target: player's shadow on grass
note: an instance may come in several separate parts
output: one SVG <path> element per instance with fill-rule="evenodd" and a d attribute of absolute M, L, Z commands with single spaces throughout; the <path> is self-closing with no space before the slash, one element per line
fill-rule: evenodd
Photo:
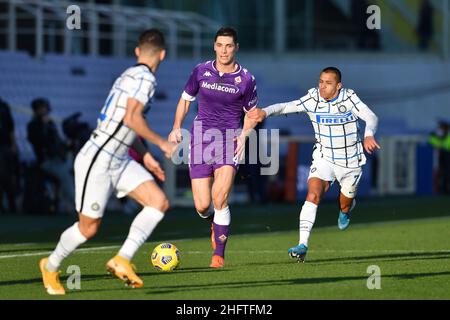
<path fill-rule="evenodd" d="M 177 274 L 182 273 L 192 273 L 219 272 L 226 272 L 231 270 L 222 269 L 218 270 L 209 268 L 200 267 L 202 268 L 188 268 L 175 270 Z M 108 288 L 100 289 L 82 290 L 72 291 L 72 293 L 76 293 L 81 294 L 89 292 L 101 292 L 118 291 L 125 290 L 128 288 L 121 287 L 119 288 Z M 168 272 L 154 272 L 152 273 L 139 273 L 139 276 L 143 278 L 149 276 L 167 276 L 174 275 L 174 273 Z M 99 278 L 105 278 L 104 276 L 96 276 L 94 275 L 89 277 L 83 277 L 83 280 L 94 280 L 98 277 Z M 115 281 L 118 280 L 113 277 L 108 275 L 106 278 L 111 278 Z M 143 282 L 146 282 L 145 278 Z"/>
<path fill-rule="evenodd" d="M 342 262 L 343 264 L 366 263 L 364 262 L 375 260 L 380 261 L 397 261 L 420 260 L 426 260 L 443 259 L 450 258 L 450 251 L 448 252 L 419 252 L 401 253 L 383 254 L 377 255 L 355 256 L 347 256 L 334 258 L 318 259 L 311 257 L 313 255 L 307 256 L 306 262 L 308 265 L 315 264 L 322 265 L 329 264 L 333 264 L 337 262 Z M 292 264 L 295 260 L 287 258 L 286 262 L 264 262 L 258 261 L 240 264 L 245 266 L 249 266 L 256 265 L 254 266 L 269 265 L 287 265 Z"/>
<path fill-rule="evenodd" d="M 159 294 L 167 294 L 181 292 L 197 291 L 225 289 L 254 288 L 259 287 L 288 286 L 297 285 L 314 284 L 333 283 L 345 281 L 367 281 L 368 277 L 366 276 L 348 276 L 344 277 L 334 277 L 312 278 L 277 280 L 251 281 L 218 283 L 202 285 L 182 285 L 166 286 L 163 288 L 154 288 L 146 293 L 150 295 Z M 393 278 L 404 280 L 408 280 L 418 278 L 441 276 L 446 276 L 450 275 L 450 271 L 445 272 L 427 273 L 401 274 L 394 274 L 382 275 L 382 279 Z"/>
<path fill-rule="evenodd" d="M 393 261 L 423 260 L 427 260 L 440 259 L 450 258 L 450 251 L 448 252 L 421 252 L 399 253 L 395 253 L 375 255 L 363 256 L 355 256 L 321 259 L 312 259 L 307 262 L 312 263 L 322 264 L 339 262 L 348 263 L 361 263 L 372 260 Z"/>
<path fill-rule="evenodd" d="M 16 285 L 25 284 L 42 283 L 42 279 L 40 276 L 39 278 L 27 279 L 20 280 L 0 281 L 0 287 L 5 286 Z M 106 275 L 82 275 L 82 281 L 89 281 L 101 279 L 106 279 L 113 278 L 109 275 L 105 274 Z M 64 276 L 60 278 L 61 283 L 65 283 L 69 276 Z"/>
<path fill-rule="evenodd" d="M 27 279 L 20 280 L 0 281 L 0 287 L 5 286 L 27 284 L 42 283 L 42 279 L 40 276 L 39 278 Z M 194 273 L 217 272 L 225 272 L 230 271 L 225 269 L 217 270 L 209 268 L 200 267 L 198 268 L 186 268 L 178 269 L 175 273 Z M 115 278 L 111 275 L 105 273 L 105 274 L 101 275 L 95 274 L 97 275 L 82 275 L 82 281 L 91 281 L 103 279 L 119 280 Z M 168 276 L 174 273 L 156 272 L 148 272 L 146 273 L 139 273 L 139 276 L 143 277 L 160 276 Z M 65 283 L 68 277 L 69 276 L 62 276 L 60 279 L 62 283 Z M 100 291 L 108 291 L 107 289 L 105 290 L 97 290 Z"/>

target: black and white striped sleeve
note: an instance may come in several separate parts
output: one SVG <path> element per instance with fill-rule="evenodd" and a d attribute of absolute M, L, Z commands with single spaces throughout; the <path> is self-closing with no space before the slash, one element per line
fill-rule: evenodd
<path fill-rule="evenodd" d="M 375 114 L 365 103 L 360 100 L 358 96 L 355 93 L 349 98 L 352 103 L 353 107 L 352 111 L 357 117 L 361 119 L 366 123 L 366 127 L 364 137 L 370 136 L 374 136 L 377 130 L 378 124 L 378 118 Z"/>
<path fill-rule="evenodd" d="M 309 94 L 299 99 L 290 102 L 274 104 L 262 109 L 266 112 L 267 116 L 276 115 L 283 115 L 293 113 L 308 112 L 305 102 L 309 99 Z"/>

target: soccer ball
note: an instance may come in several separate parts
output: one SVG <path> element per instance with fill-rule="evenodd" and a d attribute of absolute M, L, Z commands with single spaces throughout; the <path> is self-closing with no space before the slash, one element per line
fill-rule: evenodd
<path fill-rule="evenodd" d="M 152 263 L 155 268 L 161 271 L 169 272 L 177 268 L 180 262 L 180 253 L 176 246 L 172 244 L 168 243 L 161 243 L 155 247 L 152 253 L 151 258 Z"/>

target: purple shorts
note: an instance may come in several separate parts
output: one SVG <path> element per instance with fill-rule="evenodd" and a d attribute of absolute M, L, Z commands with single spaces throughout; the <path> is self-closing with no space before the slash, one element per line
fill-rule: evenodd
<path fill-rule="evenodd" d="M 196 143 L 193 136 L 190 145 L 189 167 L 190 179 L 197 179 L 213 177 L 215 170 L 227 165 L 233 167 L 237 172 L 239 165 L 234 154 L 236 147 L 236 142 L 230 140 L 226 142 L 225 141 L 208 143 L 202 142 Z"/>

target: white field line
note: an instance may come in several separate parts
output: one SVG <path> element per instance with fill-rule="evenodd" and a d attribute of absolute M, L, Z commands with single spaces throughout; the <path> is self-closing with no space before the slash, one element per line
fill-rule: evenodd
<path fill-rule="evenodd" d="M 427 250 L 311 250 L 308 252 L 315 252 L 332 253 L 336 252 L 345 253 L 413 253 L 417 252 L 440 253 L 445 253 L 450 252 L 450 250 L 437 250 L 433 251 Z M 358 227 L 387 225 L 412 222 L 427 221 L 436 221 L 449 219 L 449 217 L 437 217 L 435 218 L 423 218 L 407 220 L 396 220 L 384 222 L 368 223 L 356 223 L 352 226 Z M 14 258 L 36 256 L 43 256 L 51 254 L 52 251 L 41 252 L 27 253 L 8 255 L 0 255 L 0 260 Z M 74 253 L 89 253 L 97 251 L 115 249 L 120 248 L 120 246 L 115 245 L 113 246 L 106 246 L 77 249 Z M 227 250 L 227 252 L 252 254 L 257 253 L 278 253 L 282 250 L 263 250 L 259 251 L 257 250 L 253 251 L 245 250 Z M 268 233 L 273 235 L 287 232 L 285 231 L 281 231 L 279 232 L 271 232 L 248 234 L 241 234 L 234 236 L 235 238 L 249 236 L 249 235 L 256 236 L 260 235 L 261 236 L 269 234 Z M 181 242 L 193 240 L 194 239 L 174 239 L 165 241 L 166 242 Z M 188 254 L 201 254 L 208 253 L 211 251 L 187 251 Z M 321 227 L 320 230 L 335 229 L 335 226 L 330 226 L 328 227 Z M 27 243 L 23 243 L 24 246 Z"/>
<path fill-rule="evenodd" d="M 450 220 L 450 216 L 446 216 L 444 217 L 423 218 L 409 219 L 403 219 L 387 221 L 374 222 L 366 223 L 353 223 L 354 228 L 355 227 L 366 227 L 373 226 L 378 227 L 376 226 L 390 225 L 405 224 L 409 223 L 428 222 L 438 221 L 445 220 Z M 331 229 L 336 229 L 337 227 L 337 217 L 336 220 L 336 226 L 320 227 L 316 229 L 324 230 Z"/>
<path fill-rule="evenodd" d="M 391 250 L 311 250 L 308 252 L 323 253 L 376 253 L 380 254 L 385 253 L 409 253 L 413 254 L 418 253 L 450 253 L 450 250 L 400 250 L 393 249 Z M 286 250 L 227 250 L 227 252 L 237 254 L 274 254 L 283 252 Z M 49 255 L 52 251 L 47 251 L 43 252 L 27 253 L 22 254 L 8 255 L 0 256 L 0 259 L 6 259 L 26 257 L 35 256 L 42 256 Z M 102 247 L 96 247 L 79 249 L 74 252 L 76 253 L 94 253 L 98 251 L 116 249 L 120 248 L 120 246 L 106 246 Z M 204 251 L 183 251 L 187 254 L 210 254 L 210 250 L 206 250 Z"/>
<path fill-rule="evenodd" d="M 43 251 L 41 252 L 27 253 L 10 255 L 6 255 L 0 256 L 0 259 L 4 259 L 22 257 L 39 256 L 43 256 L 48 255 L 52 253 L 52 251 Z M 115 246 L 111 246 L 95 247 L 78 249 L 75 251 L 76 253 L 81 252 L 89 252 L 105 250 L 116 249 L 121 247 L 116 245 Z"/>
<path fill-rule="evenodd" d="M 16 258 L 21 257 L 39 256 L 43 256 L 48 255 L 52 253 L 52 251 L 41 251 L 43 252 L 24 253 L 20 254 L 4 255 L 0 255 L 0 259 Z M 98 251 L 113 249 L 117 249 L 121 247 L 122 246 L 116 245 L 112 245 L 114 246 L 108 246 L 94 247 L 77 249 L 74 253 L 89 253 L 93 252 Z M 168 242 L 172 243 L 176 242 L 181 242 L 190 241 L 194 239 L 190 239 L 186 238 L 187 239 L 168 240 L 164 242 Z"/>

